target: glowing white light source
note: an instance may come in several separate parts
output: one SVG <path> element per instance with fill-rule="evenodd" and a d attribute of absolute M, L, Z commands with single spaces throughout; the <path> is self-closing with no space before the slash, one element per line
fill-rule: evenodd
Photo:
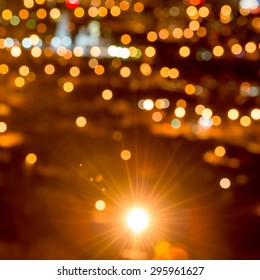
<path fill-rule="evenodd" d="M 131 210 L 128 215 L 127 218 L 127 222 L 128 226 L 133 232 L 138 233 L 139 233 L 145 230 L 145 229 L 148 225 L 148 216 L 146 212 L 142 209 L 140 208 L 136 208 L 132 210 Z"/>
<path fill-rule="evenodd" d="M 240 0 L 240 3 L 239 4 L 241 8 L 245 9 L 254 10 L 258 8 L 260 4 L 259 4 L 258 0 Z"/>

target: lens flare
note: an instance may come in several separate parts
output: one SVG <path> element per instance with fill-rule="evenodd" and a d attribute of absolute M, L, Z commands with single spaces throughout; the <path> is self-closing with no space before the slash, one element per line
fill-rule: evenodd
<path fill-rule="evenodd" d="M 139 233 L 143 231 L 147 228 L 149 220 L 148 217 L 147 212 L 146 214 L 145 210 L 138 208 L 134 208 L 136 209 L 131 210 L 128 215 L 127 218 L 127 223 L 129 228 L 135 233 Z"/>

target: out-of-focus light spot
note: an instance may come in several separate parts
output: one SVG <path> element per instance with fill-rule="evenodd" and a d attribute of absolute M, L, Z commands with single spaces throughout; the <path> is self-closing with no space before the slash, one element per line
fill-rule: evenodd
<path fill-rule="evenodd" d="M 115 17 L 118 17 L 121 13 L 121 9 L 117 6 L 113 6 L 110 10 L 111 15 Z"/>
<path fill-rule="evenodd" d="M 200 17 L 205 18 L 209 15 L 210 11 L 209 11 L 208 7 L 203 6 L 203 8 L 202 6 L 199 10 L 199 13 Z"/>
<path fill-rule="evenodd" d="M 95 46 L 90 49 L 90 54 L 94 57 L 99 57 L 101 53 L 101 49 L 97 46 Z"/>
<path fill-rule="evenodd" d="M 61 14 L 60 10 L 58 8 L 54 8 L 50 10 L 50 17 L 54 20 L 56 21 L 57 20 L 60 18 Z"/>
<path fill-rule="evenodd" d="M 200 25 L 200 23 L 196 20 L 192 20 L 189 24 L 189 28 L 193 31 L 197 31 L 199 29 Z"/>
<path fill-rule="evenodd" d="M 204 27 L 200 27 L 197 31 L 197 35 L 200 37 L 205 37 L 207 34 L 207 29 Z"/>
<path fill-rule="evenodd" d="M 108 52 L 109 56 L 114 57 L 122 58 L 126 59 L 127 58 L 131 55 L 131 51 L 127 48 L 117 47 L 113 45 L 108 48 Z"/>
<path fill-rule="evenodd" d="M 11 10 L 7 9 L 6 9 L 2 11 L 2 18 L 5 20 L 10 20 L 12 18 L 13 14 Z"/>
<path fill-rule="evenodd" d="M 0 74 L 3 74 L 4 75 L 8 73 L 9 72 L 9 68 L 7 64 L 0 64 Z"/>
<path fill-rule="evenodd" d="M 241 125 L 245 127 L 246 127 L 250 126 L 251 122 L 251 118 L 248 116 L 243 116 L 242 118 L 241 116 L 240 123 Z"/>
<path fill-rule="evenodd" d="M 5 122 L 0 122 L 0 133 L 3 133 L 7 130 L 7 126 Z"/>
<path fill-rule="evenodd" d="M 14 45 L 14 40 L 13 39 L 8 37 L 8 39 L 7 37 L 4 41 L 4 46 L 7 48 L 12 48 Z"/>
<path fill-rule="evenodd" d="M 90 68 L 95 69 L 96 66 L 97 68 L 98 64 L 98 60 L 94 58 L 90 59 L 88 64 Z"/>
<path fill-rule="evenodd" d="M 251 111 L 251 115 L 252 119 L 257 120 L 259 120 L 260 118 L 260 109 L 254 109 Z"/>
<path fill-rule="evenodd" d="M 29 16 L 29 13 L 27 9 L 21 9 L 19 12 L 19 16 L 22 20 L 26 20 Z"/>
<path fill-rule="evenodd" d="M 195 93 L 196 89 L 194 85 L 192 84 L 188 84 L 185 86 L 185 90 L 186 94 L 191 95 L 193 95 Z"/>
<path fill-rule="evenodd" d="M 220 184 L 221 188 L 226 189 L 228 189 L 231 185 L 231 183 L 229 179 L 227 178 L 223 178 L 220 180 Z"/>
<path fill-rule="evenodd" d="M 123 150 L 120 155 L 122 159 L 126 161 L 130 159 L 131 157 L 131 152 L 128 150 Z"/>
<path fill-rule="evenodd" d="M 180 118 L 184 117 L 186 113 L 185 109 L 181 107 L 177 107 L 179 108 L 176 108 L 174 112 L 177 117 Z"/>
<path fill-rule="evenodd" d="M 11 25 L 15 26 L 19 25 L 20 21 L 20 18 L 18 16 L 14 15 L 14 17 L 13 15 L 10 21 Z"/>
<path fill-rule="evenodd" d="M 148 111 L 152 110 L 154 107 L 154 102 L 150 99 L 146 99 L 143 103 L 143 108 Z"/>
<path fill-rule="evenodd" d="M 102 200 L 98 200 L 95 204 L 95 208 L 99 211 L 103 211 L 106 207 L 106 203 Z"/>
<path fill-rule="evenodd" d="M 22 76 L 27 76 L 29 74 L 30 70 L 28 66 L 24 65 L 20 67 L 19 70 L 19 74 Z"/>
<path fill-rule="evenodd" d="M 76 120 L 76 124 L 78 127 L 82 127 L 86 126 L 87 122 L 86 118 L 82 116 L 79 116 Z"/>
<path fill-rule="evenodd" d="M 98 10 L 98 15 L 101 17 L 106 17 L 108 13 L 108 11 L 106 7 L 102 6 L 103 7 L 99 7 Z"/>
<path fill-rule="evenodd" d="M 194 33 L 194 31 L 189 28 L 186 28 L 183 33 L 184 37 L 188 39 L 191 39 L 193 37 Z"/>
<path fill-rule="evenodd" d="M 234 120 L 238 119 L 239 115 L 239 114 L 238 110 L 234 109 L 230 109 L 228 112 L 228 118 L 232 120 Z"/>
<path fill-rule="evenodd" d="M 112 136 L 113 140 L 116 141 L 121 141 L 123 138 L 123 136 L 121 132 L 119 131 L 113 131 Z"/>
<path fill-rule="evenodd" d="M 256 51 L 257 47 L 256 43 L 254 42 L 248 42 L 245 46 L 245 48 L 246 52 L 250 53 L 254 53 Z"/>
<path fill-rule="evenodd" d="M 158 122 L 160 122 L 161 121 L 163 117 L 162 113 L 158 112 L 154 112 L 152 116 L 153 121 Z"/>
<path fill-rule="evenodd" d="M 158 32 L 160 33 L 158 34 L 160 39 L 164 40 L 168 39 L 169 35 L 169 31 L 166 29 L 162 29 Z"/>
<path fill-rule="evenodd" d="M 33 57 L 37 58 L 41 56 L 42 52 L 41 48 L 39 47 L 34 47 L 31 49 L 31 53 Z"/>
<path fill-rule="evenodd" d="M 28 38 L 24 38 L 22 41 L 22 46 L 27 49 L 31 47 L 32 45 L 32 43 L 30 39 Z"/>
<path fill-rule="evenodd" d="M 195 111 L 197 115 L 202 115 L 202 112 L 205 108 L 205 106 L 201 104 L 200 104 L 195 107 Z"/>
<path fill-rule="evenodd" d="M 121 37 L 121 40 L 122 44 L 127 45 L 131 42 L 131 36 L 127 34 L 123 34 Z"/>
<path fill-rule="evenodd" d="M 42 23 L 39 23 L 37 26 L 37 31 L 40 33 L 45 33 L 47 29 L 47 28 L 46 24 Z"/>
<path fill-rule="evenodd" d="M 165 99 L 157 99 L 155 102 L 155 107 L 158 109 L 167 109 L 170 105 L 170 103 L 168 99 L 164 98 Z"/>
<path fill-rule="evenodd" d="M 20 48 L 18 47 L 13 47 L 11 50 L 11 55 L 14 57 L 19 57 L 20 56 L 22 52 Z"/>
<path fill-rule="evenodd" d="M 37 157 L 34 153 L 30 153 L 26 156 L 25 160 L 25 164 L 28 165 L 34 165 L 37 161 Z"/>
<path fill-rule="evenodd" d="M 172 128 L 177 129 L 181 127 L 181 121 L 178 119 L 173 119 L 171 122 L 171 124 Z"/>
<path fill-rule="evenodd" d="M 232 12 L 232 10 L 230 6 L 228 5 L 223 5 L 221 9 L 221 14 L 224 16 L 229 16 Z"/>
<path fill-rule="evenodd" d="M 179 77 L 179 70 L 176 68 L 171 68 L 169 71 L 169 77 L 173 79 L 175 79 Z"/>
<path fill-rule="evenodd" d="M 30 82 L 34 81 L 36 78 L 36 74 L 34 72 L 30 72 L 28 75 L 27 77 L 26 75 L 26 79 Z"/>
<path fill-rule="evenodd" d="M 216 46 L 215 48 L 214 46 L 213 53 L 216 57 L 221 57 L 224 53 L 224 48 L 221 46 Z"/>
<path fill-rule="evenodd" d="M 105 70 L 104 66 L 100 65 L 97 65 L 94 69 L 95 74 L 98 75 L 103 75 L 105 71 Z"/>
<path fill-rule="evenodd" d="M 147 35 L 147 40 L 151 42 L 155 42 L 156 41 L 158 37 L 156 32 L 152 31 L 150 31 Z"/>
<path fill-rule="evenodd" d="M 190 55 L 190 51 L 189 47 L 185 46 L 181 47 L 179 50 L 179 54 L 183 57 L 188 57 Z"/>
<path fill-rule="evenodd" d="M 80 69 L 76 66 L 72 66 L 69 71 L 70 75 L 73 77 L 78 77 L 80 74 Z"/>
<path fill-rule="evenodd" d="M 39 19 L 45 19 L 47 16 L 47 11 L 45 9 L 41 8 L 37 10 L 36 14 Z"/>
<path fill-rule="evenodd" d="M 212 117 L 213 114 L 211 109 L 207 108 L 206 108 L 202 111 L 202 115 L 204 118 L 208 118 L 208 119 Z"/>
<path fill-rule="evenodd" d="M 27 28 L 31 30 L 35 28 L 36 26 L 36 21 L 34 19 L 30 19 L 28 20 L 27 20 L 26 24 Z"/>
<path fill-rule="evenodd" d="M 221 157 L 223 157 L 225 155 L 226 151 L 224 147 L 222 146 L 218 146 L 217 148 L 216 146 L 214 153 L 215 151 L 216 156 Z"/>
<path fill-rule="evenodd" d="M 94 17 L 93 18 L 98 16 L 98 9 L 95 7 L 90 7 L 88 10 L 88 14 L 90 17 Z"/>
<path fill-rule="evenodd" d="M 154 47 L 150 46 L 145 49 L 145 53 L 147 57 L 154 57 L 156 53 L 156 49 Z"/>
<path fill-rule="evenodd" d="M 186 10 L 187 15 L 190 17 L 194 17 L 198 12 L 197 8 L 194 6 L 188 6 Z"/>
<path fill-rule="evenodd" d="M 82 47 L 76 46 L 73 50 L 73 54 L 77 57 L 82 57 L 84 53 L 84 51 Z"/>
<path fill-rule="evenodd" d="M 241 45 L 239 44 L 234 44 L 233 46 L 232 44 L 231 51 L 234 55 L 240 55 L 241 54 L 243 50 Z"/>
<path fill-rule="evenodd" d="M 65 82 L 63 86 L 63 90 L 68 93 L 72 92 L 74 90 L 74 86 L 73 83 L 69 82 Z"/>
<path fill-rule="evenodd" d="M 130 3 L 128 1 L 124 0 L 122 1 L 120 1 L 119 6 L 122 11 L 127 11 L 129 9 L 130 5 Z"/>
<path fill-rule="evenodd" d="M 23 0 L 24 6 L 29 9 L 33 7 L 34 5 L 34 0 Z"/>
<path fill-rule="evenodd" d="M 7 104 L 1 103 L 0 104 L 0 116 L 4 117 L 10 115 L 11 111 L 11 109 Z"/>
<path fill-rule="evenodd" d="M 102 96 L 104 100 L 108 100 L 112 99 L 113 95 L 112 91 L 108 89 L 107 89 L 102 92 Z"/>
<path fill-rule="evenodd" d="M 122 67 L 120 70 L 120 75 L 125 78 L 129 77 L 131 75 L 131 71 L 129 67 Z"/>
<path fill-rule="evenodd" d="M 55 67 L 51 64 L 47 64 L 44 69 L 45 73 L 49 75 L 52 75 L 55 71 Z"/>
<path fill-rule="evenodd" d="M 191 5 L 195 5 L 195 6 L 203 4 L 205 1 L 206 0 L 188 0 Z"/>
<path fill-rule="evenodd" d="M 140 67 L 140 69 L 141 73 L 145 76 L 149 76 L 152 72 L 152 70 L 151 66 L 147 63 L 143 63 Z"/>
<path fill-rule="evenodd" d="M 218 116 L 214 116 L 212 117 L 213 125 L 214 126 L 219 126 L 221 123 L 221 118 Z"/>
<path fill-rule="evenodd" d="M 187 104 L 187 102 L 183 99 L 179 99 L 176 103 L 176 105 L 177 107 L 186 108 Z"/>
<path fill-rule="evenodd" d="M 199 124 L 203 127 L 209 128 L 210 127 L 213 125 L 213 122 L 211 118 L 207 118 L 201 117 L 199 120 Z"/>
<path fill-rule="evenodd" d="M 167 67 L 163 67 L 162 69 L 161 67 L 160 74 L 163 78 L 165 78 L 169 77 L 169 73 L 170 69 Z"/>
<path fill-rule="evenodd" d="M 142 2 L 138 2 L 134 4 L 134 8 L 135 12 L 140 13 L 144 10 L 144 6 Z"/>
<path fill-rule="evenodd" d="M 17 79 L 16 77 L 14 81 L 16 86 L 19 87 L 23 87 L 25 85 L 25 81 L 23 77 L 17 77 Z"/>
<path fill-rule="evenodd" d="M 85 10 L 81 7 L 77 7 L 74 11 L 74 15 L 78 18 L 82 18 L 85 14 Z"/>
<path fill-rule="evenodd" d="M 172 33 L 174 38 L 179 39 L 183 37 L 183 33 L 184 33 L 182 29 L 177 27 L 176 29 L 175 27 Z"/>
<path fill-rule="evenodd" d="M 139 233 L 145 230 L 148 225 L 149 220 L 148 217 L 147 213 L 142 209 L 138 208 L 134 208 L 136 209 L 131 210 L 128 215 L 127 218 L 127 223 L 129 228 L 135 233 Z"/>

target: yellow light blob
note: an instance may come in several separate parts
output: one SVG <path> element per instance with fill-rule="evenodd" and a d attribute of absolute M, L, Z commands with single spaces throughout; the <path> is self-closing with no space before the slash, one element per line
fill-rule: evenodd
<path fill-rule="evenodd" d="M 197 31 L 197 35 L 202 38 L 203 36 L 204 38 L 207 34 L 207 29 L 204 27 L 200 27 Z"/>
<path fill-rule="evenodd" d="M 103 211 L 106 207 L 106 203 L 102 200 L 98 200 L 95 204 L 95 208 L 99 211 Z"/>
<path fill-rule="evenodd" d="M 140 69 L 141 73 L 145 76 L 149 76 L 152 72 L 152 70 L 151 66 L 147 63 L 143 63 L 140 67 Z"/>
<path fill-rule="evenodd" d="M 191 95 L 193 95 L 196 91 L 196 89 L 194 85 L 192 84 L 188 84 L 185 86 L 185 90 L 186 94 Z"/>
<path fill-rule="evenodd" d="M 84 51 L 82 47 L 77 46 L 77 48 L 76 46 L 73 50 L 73 54 L 77 57 L 82 57 L 84 53 Z"/>
<path fill-rule="evenodd" d="M 226 153 L 226 151 L 224 147 L 222 146 L 218 146 L 217 148 L 216 146 L 214 153 L 215 151 L 216 156 L 221 157 L 223 157 Z"/>
<path fill-rule="evenodd" d="M 27 9 L 21 9 L 19 12 L 19 17 L 24 20 L 25 20 L 29 17 L 29 13 Z"/>
<path fill-rule="evenodd" d="M 205 18 L 209 15 L 210 12 L 208 8 L 204 6 L 199 9 L 199 13 L 200 17 Z"/>
<path fill-rule="evenodd" d="M 214 126 L 219 126 L 221 123 L 221 118 L 218 116 L 214 116 L 212 117 L 213 125 Z"/>
<path fill-rule="evenodd" d="M 248 42 L 245 46 L 245 48 L 246 52 L 250 53 L 254 53 L 256 51 L 257 47 L 256 43 L 254 42 Z"/>
<path fill-rule="evenodd" d="M 180 28 L 174 28 L 173 33 L 172 31 L 173 37 L 176 37 L 174 38 L 179 39 L 183 37 L 183 33 L 184 33 L 182 29 Z"/>
<path fill-rule="evenodd" d="M 217 57 L 221 57 L 224 53 L 224 48 L 221 46 L 215 46 L 213 50 L 213 54 Z"/>
<path fill-rule="evenodd" d="M 12 18 L 13 14 L 11 10 L 7 9 L 6 9 L 2 11 L 2 18 L 5 20 L 10 20 Z"/>
<path fill-rule="evenodd" d="M 232 12 L 232 10 L 230 6 L 229 5 L 226 5 L 222 6 L 221 10 L 221 14 L 224 16 L 229 16 Z"/>
<path fill-rule="evenodd" d="M 90 68 L 95 69 L 96 66 L 97 68 L 98 64 L 98 60 L 94 58 L 90 59 L 88 64 Z"/>
<path fill-rule="evenodd" d="M 24 86 L 25 84 L 25 79 L 22 77 L 17 77 L 17 79 L 16 77 L 14 81 L 16 86 L 20 88 Z"/>
<path fill-rule="evenodd" d="M 0 133 L 4 133 L 7 129 L 7 124 L 4 122 L 0 122 Z"/>
<path fill-rule="evenodd" d="M 256 109 L 258 108 L 254 109 L 251 111 L 251 115 L 252 119 L 257 120 L 259 120 L 260 118 L 260 109 Z"/>
<path fill-rule="evenodd" d="M 98 75 L 103 75 L 105 71 L 105 68 L 101 65 L 97 65 L 94 69 L 95 74 Z"/>
<path fill-rule="evenodd" d="M 154 47 L 150 46 L 145 49 L 145 53 L 147 57 L 154 57 L 156 53 L 156 49 Z"/>
<path fill-rule="evenodd" d="M 189 28 L 193 31 L 197 31 L 199 29 L 200 25 L 200 23 L 196 20 L 194 20 L 189 23 Z"/>
<path fill-rule="evenodd" d="M 228 118 L 232 120 L 234 120 L 238 119 L 239 115 L 239 114 L 238 110 L 234 109 L 230 109 L 228 112 Z"/>
<path fill-rule="evenodd" d="M 40 57 L 42 53 L 42 51 L 40 47 L 33 47 L 31 50 L 31 55 L 36 58 Z"/>
<path fill-rule="evenodd" d="M 160 33 L 158 34 L 160 39 L 164 40 L 168 39 L 169 35 L 169 31 L 166 29 L 162 29 L 158 32 Z"/>
<path fill-rule="evenodd" d="M 201 104 L 200 104 L 195 107 L 195 111 L 197 115 L 202 115 L 202 112 L 205 108 L 205 106 Z"/>
<path fill-rule="evenodd" d="M 194 31 L 189 28 L 186 28 L 183 33 L 184 37 L 188 39 L 191 39 L 193 37 L 194 33 Z"/>
<path fill-rule="evenodd" d="M 56 20 L 60 18 L 61 14 L 60 10 L 58 8 L 54 8 L 50 10 L 50 17 L 54 20 Z"/>
<path fill-rule="evenodd" d="M 220 181 L 220 186 L 224 189 L 228 189 L 231 185 L 231 183 L 229 179 L 227 178 L 222 178 Z"/>
<path fill-rule="evenodd" d="M 128 34 L 124 34 L 121 36 L 121 40 L 122 44 L 127 45 L 131 42 L 131 36 Z"/>
<path fill-rule="evenodd" d="M 165 78 L 169 77 L 169 73 L 170 69 L 167 67 L 163 67 L 162 69 L 161 67 L 160 74 L 163 78 Z"/>
<path fill-rule="evenodd" d="M 85 14 L 85 10 L 81 7 L 77 7 L 74 11 L 74 15 L 78 18 L 82 18 Z"/>
<path fill-rule="evenodd" d="M 121 9 L 117 6 L 113 6 L 110 10 L 111 15 L 114 17 L 118 17 L 121 13 Z"/>
<path fill-rule="evenodd" d="M 122 1 L 120 1 L 119 6 L 122 11 L 127 11 L 129 9 L 130 5 L 128 1 L 124 0 Z"/>
<path fill-rule="evenodd" d="M 238 55 L 241 54 L 241 53 L 243 50 L 241 45 L 239 44 L 234 44 L 233 46 L 232 44 L 231 51 L 234 55 Z"/>
<path fill-rule="evenodd" d="M 33 7 L 34 5 L 34 0 L 24 0 L 23 2 L 25 7 L 29 9 Z"/>
<path fill-rule="evenodd" d="M 79 116 L 76 120 L 76 124 L 77 126 L 82 128 L 82 127 L 86 126 L 87 122 L 86 118 L 82 116 Z"/>
<path fill-rule="evenodd" d="M 134 8 L 135 12 L 140 13 L 144 10 L 144 6 L 142 2 L 137 2 L 134 4 Z"/>
<path fill-rule="evenodd" d="M 112 91 L 108 89 L 107 89 L 102 92 L 102 96 L 104 100 L 108 100 L 112 99 L 113 95 Z"/>
<path fill-rule="evenodd" d="M 107 8 L 103 6 L 101 7 L 99 7 L 98 10 L 98 14 L 100 17 L 104 17 L 107 16 L 108 12 Z"/>
<path fill-rule="evenodd" d="M 39 19 L 43 19 L 46 18 L 47 14 L 47 11 L 45 9 L 41 8 L 37 10 L 36 14 Z"/>
<path fill-rule="evenodd" d="M 187 15 L 190 17 L 192 17 L 196 15 L 198 11 L 196 7 L 191 5 L 192 6 L 189 6 L 186 10 Z"/>
<path fill-rule="evenodd" d="M 153 121 L 158 122 L 160 122 L 161 121 L 163 117 L 162 113 L 158 112 L 154 112 L 152 116 Z"/>
<path fill-rule="evenodd" d="M 157 40 L 158 36 L 156 32 L 152 31 L 150 31 L 147 35 L 147 40 L 151 42 L 155 42 Z"/>
<path fill-rule="evenodd" d="M 74 90 L 74 86 L 73 83 L 69 82 L 65 82 L 63 86 L 63 90 L 68 93 L 72 92 Z"/>
<path fill-rule="evenodd" d="M 213 114 L 211 109 L 207 108 L 206 108 L 202 111 L 202 115 L 203 117 L 208 119 L 211 118 Z"/>
<path fill-rule="evenodd" d="M 177 117 L 180 118 L 184 117 L 186 113 L 185 109 L 181 107 L 177 107 L 174 112 Z"/>
<path fill-rule="evenodd" d="M 55 71 L 55 67 L 51 64 L 47 64 L 44 69 L 45 73 L 48 75 L 52 75 Z"/>
<path fill-rule="evenodd" d="M 130 229 L 135 233 L 137 234 L 140 233 L 146 229 L 148 225 L 149 221 L 146 211 L 140 208 L 135 208 L 128 213 L 127 218 L 127 224 Z"/>
<path fill-rule="evenodd" d="M 120 153 L 122 154 L 120 155 L 122 159 L 126 161 L 130 159 L 131 157 L 131 152 L 128 150 L 124 150 Z"/>
<path fill-rule="evenodd" d="M 7 64 L 0 64 L 0 74 L 3 74 L 4 75 L 8 73 L 9 72 L 9 68 Z"/>
<path fill-rule="evenodd" d="M 37 157 L 34 153 L 30 153 L 26 156 L 25 160 L 25 164 L 30 165 L 34 165 L 37 161 Z"/>
<path fill-rule="evenodd" d="M 101 53 L 101 49 L 97 46 L 95 46 L 90 49 L 90 54 L 94 57 L 99 57 Z"/>
<path fill-rule="evenodd" d="M 148 111 L 152 110 L 154 107 L 154 102 L 150 99 L 146 99 L 143 103 L 143 108 Z"/>
<path fill-rule="evenodd" d="M 88 14 L 90 17 L 94 17 L 98 16 L 98 9 L 95 7 L 90 7 L 88 10 Z"/>
<path fill-rule="evenodd" d="M 183 99 L 179 99 L 176 103 L 176 105 L 177 107 L 186 108 L 187 104 L 187 102 Z"/>
<path fill-rule="evenodd" d="M 243 127 L 247 127 L 250 126 L 251 122 L 251 118 L 248 116 L 243 116 L 242 118 L 241 116 L 240 123 Z"/>
<path fill-rule="evenodd" d="M 190 51 L 189 47 L 185 46 L 181 47 L 179 50 L 179 54 L 183 57 L 188 57 L 190 55 Z"/>
<path fill-rule="evenodd" d="M 76 66 L 72 66 L 69 71 L 70 75 L 73 77 L 78 77 L 80 74 L 80 69 Z"/>
<path fill-rule="evenodd" d="M 176 68 L 171 68 L 169 71 L 169 77 L 173 79 L 175 79 L 179 77 L 179 70 Z"/>
<path fill-rule="evenodd" d="M 21 76 L 27 76 L 29 74 L 30 70 L 28 66 L 24 65 L 19 68 L 19 72 Z"/>
<path fill-rule="evenodd" d="M 120 70 L 120 75 L 124 78 L 126 78 L 130 76 L 131 75 L 131 71 L 129 67 L 122 67 Z"/>
<path fill-rule="evenodd" d="M 21 54 L 21 48 L 17 47 L 19 46 L 16 46 L 12 47 L 11 51 L 11 55 L 14 57 L 19 57 Z"/>

